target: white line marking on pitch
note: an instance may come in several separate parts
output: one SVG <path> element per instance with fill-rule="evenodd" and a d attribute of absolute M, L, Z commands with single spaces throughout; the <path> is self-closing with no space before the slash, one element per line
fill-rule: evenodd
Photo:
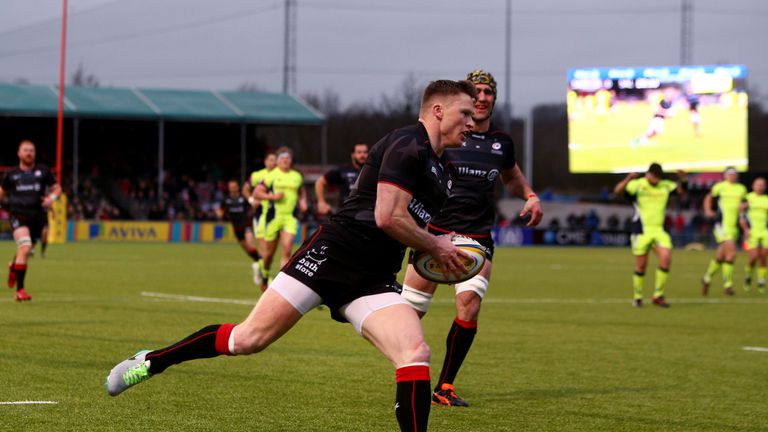
<path fill-rule="evenodd" d="M 768 352 L 768 347 L 761 347 L 747 346 L 743 346 L 742 349 L 746 351 L 766 352 Z"/>
<path fill-rule="evenodd" d="M 194 296 L 149 292 L 142 292 L 141 295 L 145 297 L 158 298 L 162 299 L 177 300 L 195 302 L 219 303 L 245 305 L 249 305 L 253 306 L 256 302 L 256 299 L 250 300 L 233 299 L 209 297 Z"/>
<path fill-rule="evenodd" d="M 631 303 L 631 299 L 627 298 L 579 299 L 556 298 L 490 298 L 484 300 L 484 303 L 499 304 L 616 304 L 620 304 Z M 254 305 L 257 300 L 237 299 L 195 296 L 150 292 L 142 292 L 141 296 L 159 299 L 211 303 L 235 304 L 240 305 Z M 711 298 L 707 299 L 701 298 L 672 298 L 669 302 L 680 304 L 764 304 L 768 303 L 768 299 L 717 299 Z M 439 303 L 453 303 L 454 299 L 437 299 L 432 302 Z"/>
<path fill-rule="evenodd" d="M 54 405 L 59 403 L 56 401 L 0 401 L 0 405 Z"/>

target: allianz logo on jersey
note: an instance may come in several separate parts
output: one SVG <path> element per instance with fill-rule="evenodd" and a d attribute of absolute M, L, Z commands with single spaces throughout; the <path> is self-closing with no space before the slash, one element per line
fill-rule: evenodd
<path fill-rule="evenodd" d="M 26 191 L 30 191 L 34 190 L 35 191 L 40 191 L 41 188 L 39 184 L 35 183 L 37 184 L 26 185 L 22 184 L 16 186 L 16 191 L 19 192 Z"/>
<path fill-rule="evenodd" d="M 414 198 L 409 204 L 408 208 L 411 212 L 411 213 L 417 217 L 427 225 L 432 219 L 432 215 L 425 210 L 424 204 Z"/>
<path fill-rule="evenodd" d="M 495 169 L 489 170 L 476 169 L 465 166 L 458 166 L 457 170 L 460 175 L 471 176 L 475 177 L 486 178 L 490 181 L 494 181 L 499 175 L 499 170 Z"/>

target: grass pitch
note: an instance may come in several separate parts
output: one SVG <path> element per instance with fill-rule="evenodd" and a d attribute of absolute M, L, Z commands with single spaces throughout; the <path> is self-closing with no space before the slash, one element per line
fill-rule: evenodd
<path fill-rule="evenodd" d="M 695 135 L 687 109 L 678 109 L 664 121 L 664 132 L 645 143 L 639 143 L 638 138 L 644 135 L 653 116 L 653 110 L 645 103 L 630 104 L 618 101 L 611 111 L 603 115 L 585 111 L 569 123 L 569 166 L 571 172 L 619 172 L 644 171 L 651 162 L 660 162 L 667 170 L 683 169 L 687 171 L 719 171 L 729 164 L 741 170 L 747 168 L 747 107 L 734 106 L 727 108 L 709 105 L 700 105 L 701 125 L 701 136 Z"/>
<path fill-rule="evenodd" d="M 256 356 L 202 360 L 178 365 L 114 399 L 101 388 L 106 374 L 113 365 L 141 348 L 160 348 L 210 323 L 235 322 L 245 317 L 258 293 L 250 280 L 249 259 L 234 245 L 195 245 L 83 243 L 51 246 L 47 258 L 33 257 L 27 284 L 33 301 L 17 305 L 7 289 L 0 303 L 0 431 L 212 431 L 371 431 L 394 430 L 394 369 L 348 325 L 333 322 L 326 311 L 311 311 L 286 337 Z M 768 347 L 768 295 L 738 291 L 736 298 L 724 298 L 717 279 L 708 300 L 699 296 L 698 279 L 711 253 L 675 251 L 668 292 L 671 309 L 630 307 L 632 258 L 626 249 L 549 248 L 497 249 L 492 283 L 482 311 L 478 336 L 456 383 L 459 393 L 472 404 L 468 409 L 433 407 L 430 419 L 431 431 L 766 431 L 768 391 L 768 352 L 748 351 L 742 347 Z M 432 377 L 438 374 L 444 352 L 444 339 L 454 315 L 451 290 L 443 286 L 423 324 L 433 352 Z M 11 257 L 13 243 L 0 243 L 0 256 Z M 16 401 L 52 401 L 47 405 L 7 405 Z M 221 299 L 218 303 L 168 295 L 191 296 Z"/>

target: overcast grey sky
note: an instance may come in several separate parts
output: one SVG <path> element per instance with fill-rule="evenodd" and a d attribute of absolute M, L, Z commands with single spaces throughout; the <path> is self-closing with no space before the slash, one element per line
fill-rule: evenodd
<path fill-rule="evenodd" d="M 247 82 L 271 92 L 282 89 L 283 0 L 70 0 L 67 70 L 69 78 L 80 62 L 106 86 L 232 89 Z M 505 0 L 468 1 L 448 0 L 298 0 L 298 93 L 321 92 L 328 88 L 340 93 L 343 103 L 377 101 L 382 93 L 390 93 L 410 75 L 421 84 L 437 78 L 459 78 L 477 66 L 491 71 L 504 86 Z M 680 0 L 513 0 L 512 35 L 512 102 L 517 115 L 538 103 L 563 102 L 568 67 L 667 65 L 678 64 L 680 57 Z M 768 2 L 761 0 L 694 0 L 693 64 L 737 63 L 749 66 L 753 97 L 768 106 L 768 24 Z M 48 84 L 57 82 L 61 0 L 1 0 L 0 5 L 0 81 L 13 82 L 20 79 Z"/>

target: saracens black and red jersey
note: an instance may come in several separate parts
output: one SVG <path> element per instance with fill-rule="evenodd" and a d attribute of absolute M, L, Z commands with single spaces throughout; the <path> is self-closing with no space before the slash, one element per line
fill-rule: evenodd
<path fill-rule="evenodd" d="M 23 170 L 18 166 L 6 172 L 2 182 L 1 186 L 6 195 L 7 203 L 8 208 L 11 214 L 22 215 L 37 215 L 45 212 L 42 204 L 47 188 L 56 184 L 56 178 L 47 166 L 40 164 L 36 164 L 31 169 Z"/>
<path fill-rule="evenodd" d="M 339 204 L 342 204 L 347 197 L 348 197 L 352 187 L 356 181 L 358 176 L 359 176 L 360 170 L 350 165 L 342 165 L 325 173 L 324 176 L 328 184 L 337 186 L 339 189 Z"/>
<path fill-rule="evenodd" d="M 482 133 L 472 132 L 460 148 L 447 149 L 445 153 L 457 172 L 451 195 L 442 210 L 429 225 L 432 230 L 480 236 L 488 236 L 495 220 L 496 212 L 495 199 L 495 186 L 500 173 L 515 166 L 514 145 L 510 136 L 491 124 L 488 132 Z"/>
<path fill-rule="evenodd" d="M 250 212 L 251 207 L 247 200 L 244 197 L 240 196 L 233 198 L 231 196 L 227 196 L 222 203 L 222 207 L 228 220 L 236 227 L 245 227 L 251 225 L 252 219 Z"/>
<path fill-rule="evenodd" d="M 451 191 L 454 173 L 444 154 L 439 157 L 433 150 L 426 130 L 422 123 L 392 131 L 374 145 L 349 196 L 339 211 L 331 220 L 347 226 L 355 232 L 369 237 L 372 241 L 371 248 L 380 248 L 382 252 L 377 255 L 393 257 L 389 263 L 395 271 L 399 270 L 405 250 L 405 246 L 389 236 L 376 226 L 374 213 L 378 183 L 387 183 L 410 193 L 413 197 L 408 207 L 409 214 L 419 226 L 424 227 L 439 213 Z"/>

